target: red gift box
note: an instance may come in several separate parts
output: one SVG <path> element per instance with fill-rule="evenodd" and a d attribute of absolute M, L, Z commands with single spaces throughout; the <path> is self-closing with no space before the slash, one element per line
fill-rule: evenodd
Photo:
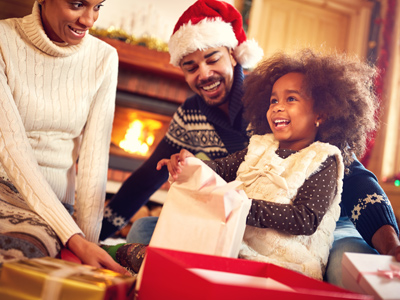
<path fill-rule="evenodd" d="M 354 293 L 321 281 L 316 280 L 290 270 L 271 264 L 240 259 L 230 258 L 148 247 L 146 257 L 138 276 L 137 286 L 137 300 L 166 299 L 176 300 L 183 299 L 200 300 L 227 299 L 231 300 L 240 299 L 294 299 L 298 300 L 341 299 L 374 299 L 370 296 Z"/>

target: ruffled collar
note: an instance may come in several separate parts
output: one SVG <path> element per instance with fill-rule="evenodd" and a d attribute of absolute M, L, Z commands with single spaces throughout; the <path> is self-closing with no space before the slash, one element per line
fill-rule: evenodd
<path fill-rule="evenodd" d="M 22 30 L 35 47 L 49 55 L 59 57 L 64 57 L 69 56 L 75 53 L 80 49 L 87 43 L 88 39 L 88 35 L 77 45 L 70 45 L 52 42 L 45 33 L 41 19 L 41 13 L 40 9 L 39 4 L 35 1 L 32 12 L 32 14 L 28 15 L 21 19 L 19 19 L 19 23 Z"/>

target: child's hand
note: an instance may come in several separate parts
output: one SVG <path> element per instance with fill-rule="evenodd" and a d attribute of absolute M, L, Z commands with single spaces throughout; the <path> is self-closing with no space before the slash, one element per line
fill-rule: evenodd
<path fill-rule="evenodd" d="M 174 180 L 176 180 L 178 176 L 181 172 L 181 168 L 184 164 L 185 162 L 185 158 L 190 157 L 194 157 L 194 155 L 188 151 L 184 149 L 183 148 L 180 152 L 180 153 L 172 155 L 170 159 L 163 159 L 158 162 L 157 165 L 156 169 L 159 170 L 164 166 L 167 166 L 169 172 Z"/>

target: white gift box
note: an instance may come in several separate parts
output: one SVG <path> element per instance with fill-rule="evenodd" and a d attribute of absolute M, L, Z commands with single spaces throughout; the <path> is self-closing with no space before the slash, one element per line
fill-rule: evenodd
<path fill-rule="evenodd" d="M 346 253 L 343 254 L 342 265 L 342 281 L 345 287 L 350 290 L 356 292 L 374 296 L 375 299 L 384 300 L 389 300 L 400 299 L 400 263 L 396 261 L 393 256 L 368 254 L 352 253 Z"/>
<path fill-rule="evenodd" d="M 235 189 L 242 183 L 236 181 L 228 183 L 199 159 L 190 156 L 186 161 L 178 178 L 171 185 L 151 240 L 149 245 L 153 247 L 228 257 L 237 257 L 245 229 L 247 216 L 251 205 L 251 201 L 242 190 Z"/>

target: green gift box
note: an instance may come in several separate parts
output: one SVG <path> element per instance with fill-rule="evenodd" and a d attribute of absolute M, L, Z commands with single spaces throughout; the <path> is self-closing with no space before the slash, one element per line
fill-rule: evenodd
<path fill-rule="evenodd" d="M 92 300 L 125 300 L 134 298 L 134 292 L 136 277 L 132 277 L 124 275 L 105 269 L 98 269 L 90 266 L 78 264 L 71 262 L 49 257 L 39 258 L 9 262 L 5 262 L 2 267 L 0 278 L 0 298 L 4 300 L 26 299 L 33 300 L 39 299 L 48 300 L 75 300 L 79 299 Z"/>

